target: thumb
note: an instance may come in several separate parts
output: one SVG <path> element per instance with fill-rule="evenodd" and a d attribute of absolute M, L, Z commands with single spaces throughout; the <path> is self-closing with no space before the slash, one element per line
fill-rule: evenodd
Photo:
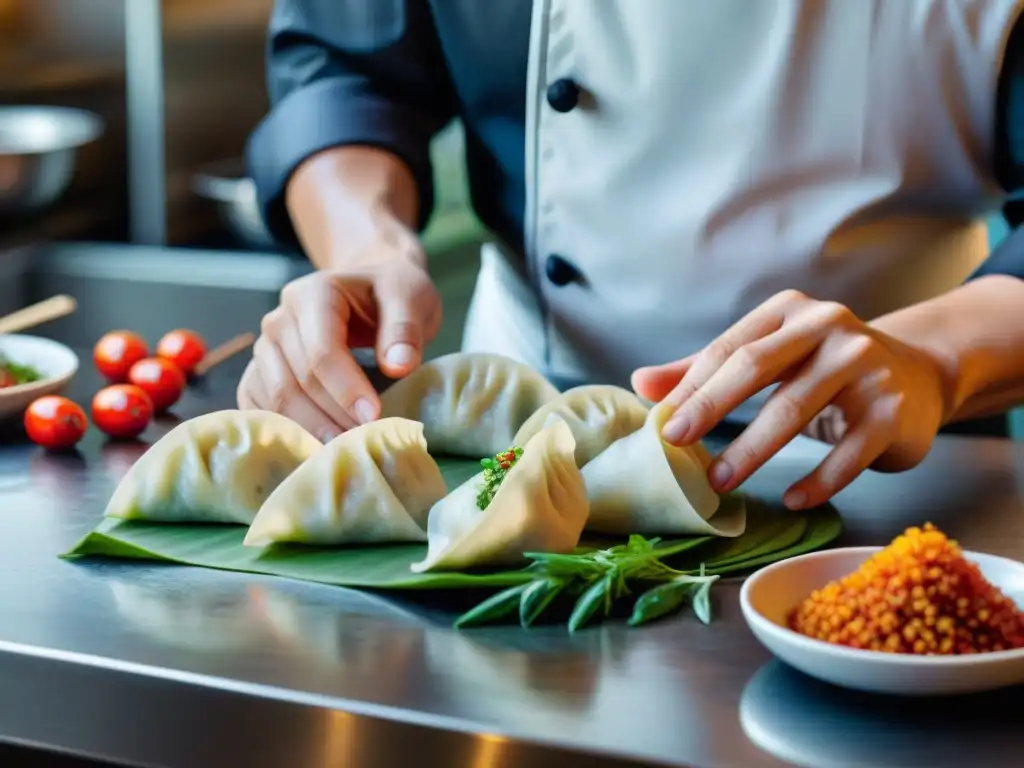
<path fill-rule="evenodd" d="M 384 374 L 392 378 L 399 378 L 405 376 L 418 366 L 422 359 L 427 336 L 427 322 L 439 301 L 435 290 L 428 276 L 421 271 L 407 267 L 405 272 L 387 275 L 378 281 L 375 286 L 378 308 L 378 322 L 376 352 L 379 367 Z"/>
<path fill-rule="evenodd" d="M 659 366 L 651 366 L 640 368 L 633 372 L 631 379 L 631 383 L 635 392 L 641 397 L 649 401 L 657 403 L 665 398 L 683 378 L 694 362 L 696 355 L 692 355 L 686 358 Z"/>

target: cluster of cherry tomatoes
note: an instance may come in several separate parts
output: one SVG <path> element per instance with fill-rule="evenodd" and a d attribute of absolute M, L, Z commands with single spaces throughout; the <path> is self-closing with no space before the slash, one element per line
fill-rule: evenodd
<path fill-rule="evenodd" d="M 160 339 L 152 356 L 144 339 L 131 331 L 114 331 L 106 334 L 96 344 L 93 351 L 94 366 L 110 384 L 96 392 L 91 404 L 92 423 L 105 434 L 116 439 L 133 439 L 145 430 L 155 414 L 165 411 L 178 401 L 187 386 L 188 378 L 207 354 L 206 344 L 198 334 L 187 330 L 173 330 Z M 68 398 L 50 394 L 35 401 L 26 410 L 24 422 L 27 435 L 34 442 L 50 450 L 67 450 L 76 445 L 87 431 L 88 423 L 84 410 Z"/>

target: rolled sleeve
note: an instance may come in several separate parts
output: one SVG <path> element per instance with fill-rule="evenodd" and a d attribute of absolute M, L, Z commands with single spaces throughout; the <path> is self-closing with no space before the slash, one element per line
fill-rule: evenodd
<path fill-rule="evenodd" d="M 997 89 L 996 101 L 994 170 L 997 181 L 1007 193 L 1018 194 L 1024 187 L 1024 15 L 1018 15 L 1007 38 Z M 1014 227 L 1020 221 L 1013 221 Z"/>
<path fill-rule="evenodd" d="M 433 176 L 430 158 L 430 140 L 455 114 L 456 99 L 426 0 L 405 0 L 400 19 L 388 20 L 393 33 L 374 40 L 361 40 L 359 46 L 346 44 L 346 30 L 358 19 L 365 19 L 366 3 L 390 0 L 339 0 L 326 15 L 318 0 L 277 0 L 271 24 L 267 71 L 273 108 L 251 135 L 246 151 L 249 174 L 255 182 L 260 208 L 270 231 L 279 241 L 296 241 L 284 201 L 285 188 L 297 167 L 307 158 L 323 150 L 344 145 L 374 146 L 391 152 L 410 168 L 419 190 L 421 228 L 426 225 L 433 207 Z M 402 8 L 402 1 L 391 5 Z"/>

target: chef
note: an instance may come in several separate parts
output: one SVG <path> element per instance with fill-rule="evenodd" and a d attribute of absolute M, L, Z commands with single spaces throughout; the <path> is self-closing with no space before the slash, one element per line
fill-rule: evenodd
<path fill-rule="evenodd" d="M 896 471 L 920 462 L 942 424 L 1006 408 L 1018 398 L 1024 378 L 1024 284 L 1007 276 L 986 277 L 959 287 L 989 253 L 983 216 L 1024 179 L 1024 143 L 1007 125 L 1024 107 L 1024 25 L 1021 0 L 714 0 L 277 0 L 271 23 L 268 70 L 273 109 L 252 135 L 247 155 L 266 221 L 278 238 L 299 242 L 319 271 L 285 286 L 279 307 L 269 313 L 238 393 L 240 406 L 280 410 L 325 438 L 378 416 L 380 401 L 349 350 L 374 346 L 382 371 L 397 378 L 413 371 L 442 320 L 442 307 L 417 236 L 432 212 L 429 141 L 456 116 L 464 121 L 474 208 L 496 237 L 486 248 L 465 330 L 464 350 L 509 354 L 562 383 L 601 381 L 622 384 L 679 408 L 663 432 L 672 442 L 691 444 L 726 417 L 750 424 L 714 462 L 709 475 L 719 490 L 733 489 L 798 433 L 805 430 L 836 445 L 818 468 L 789 489 L 785 503 L 797 508 L 823 502 L 867 467 Z"/>

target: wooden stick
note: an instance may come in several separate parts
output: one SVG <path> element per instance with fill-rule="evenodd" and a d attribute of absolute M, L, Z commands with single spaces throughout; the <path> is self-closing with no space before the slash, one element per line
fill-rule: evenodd
<path fill-rule="evenodd" d="M 0 318 L 0 334 L 16 333 L 71 314 L 77 310 L 77 302 L 73 297 L 66 295 L 58 295 L 16 311 Z"/>
<path fill-rule="evenodd" d="M 256 339 L 255 333 L 247 332 L 236 336 L 221 344 L 208 352 L 205 356 L 196 366 L 194 370 L 194 376 L 205 376 L 210 370 L 253 345 Z"/>

